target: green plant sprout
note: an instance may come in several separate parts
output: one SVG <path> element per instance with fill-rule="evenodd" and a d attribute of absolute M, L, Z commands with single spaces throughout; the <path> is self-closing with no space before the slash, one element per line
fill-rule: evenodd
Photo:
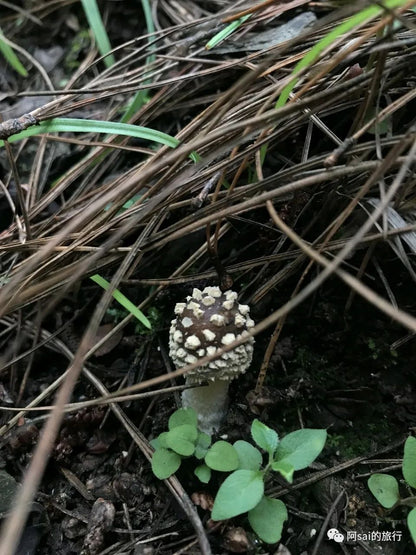
<path fill-rule="evenodd" d="M 112 294 L 115 300 L 144 325 L 146 328 L 151 329 L 152 327 L 150 322 L 140 309 L 135 306 L 128 298 L 117 289 L 115 289 Z M 110 286 L 109 282 L 99 274 L 95 274 L 89 278 L 105 290 L 108 290 Z"/>
<path fill-rule="evenodd" d="M 96 0 L 81 0 L 82 5 L 91 30 L 94 35 L 97 45 L 99 51 L 102 56 L 105 56 L 104 61 L 106 67 L 110 67 L 115 63 L 115 59 L 112 54 L 108 54 L 111 50 L 111 46 L 98 6 Z"/>
<path fill-rule="evenodd" d="M 412 507 L 407 516 L 407 524 L 413 541 L 416 546 L 416 493 L 412 491 L 412 495 L 401 499 L 399 491 L 399 482 L 395 477 L 388 474 L 376 473 L 371 476 L 368 481 L 368 486 L 371 492 L 380 504 L 385 508 L 391 511 L 400 506 Z M 411 436 L 407 438 L 404 447 L 404 451 L 402 467 L 402 473 L 405 481 L 409 488 L 416 489 L 416 438 Z"/>
<path fill-rule="evenodd" d="M 20 132 L 12 135 L 8 139 L 9 142 L 14 142 L 35 135 L 63 132 L 84 133 L 95 133 L 114 134 L 133 137 L 151 141 L 174 148 L 178 147 L 181 143 L 179 140 L 163 132 L 146 127 L 123 123 L 110 121 L 92 120 L 73 118 L 53 118 L 31 126 Z M 189 156 L 195 163 L 201 160 L 200 156 L 195 152 L 191 152 Z M 0 140 L 0 147 L 4 146 L 4 141 Z"/>
<path fill-rule="evenodd" d="M 146 89 L 137 91 L 122 117 L 121 121 L 124 123 L 129 121 L 132 117 L 149 99 L 149 89 Z M 141 0 L 142 7 L 146 23 L 147 33 L 150 35 L 155 32 L 155 28 L 153 20 L 151 6 L 149 0 Z M 146 66 L 148 66 L 156 60 L 156 54 L 151 54 L 146 57 Z M 156 48 L 156 45 L 152 43 L 152 39 L 150 36 L 147 40 L 149 44 L 149 50 L 153 52 Z M 153 79 L 146 79 L 145 84 L 150 84 Z"/>
<path fill-rule="evenodd" d="M 181 143 L 177 139 L 165 133 L 149 128 L 134 125 L 108 121 L 79 119 L 75 118 L 53 118 L 39 123 L 11 136 L 8 140 L 12 142 L 34 135 L 47 133 L 64 132 L 99 133 L 123 135 L 152 141 L 175 148 Z M 3 147 L 3 140 L 0 144 Z"/>
<path fill-rule="evenodd" d="M 183 459 L 193 456 L 201 463 L 194 468 L 194 473 L 202 483 L 208 483 L 211 477 L 211 471 L 231 472 L 219 488 L 213 506 L 211 518 L 218 521 L 228 519 L 246 513 L 250 524 L 255 533 L 266 543 L 275 543 L 280 540 L 283 526 L 288 517 L 287 509 L 283 501 L 269 497 L 264 494 L 265 482 L 270 471 L 278 472 L 291 484 L 294 472 L 306 468 L 319 456 L 326 442 L 326 430 L 316 429 L 301 429 L 288 434 L 280 440 L 276 432 L 258 420 L 254 420 L 251 427 L 251 435 L 257 447 L 244 440 L 238 440 L 232 444 L 226 441 L 220 440 L 212 444 L 210 436 L 198 430 L 196 412 L 190 408 L 176 410 L 171 416 L 168 423 L 169 432 L 164 432 L 150 442 L 155 449 L 152 459 L 152 471 L 160 479 L 166 479 L 178 470 Z M 268 460 L 263 465 L 263 455 L 260 449 L 266 452 Z"/>
<path fill-rule="evenodd" d="M 145 336 L 154 334 L 156 330 L 163 328 L 163 318 L 161 313 L 155 306 L 149 306 L 147 313 L 147 320 L 150 322 L 151 328 L 139 321 L 137 321 L 134 330 L 135 335 Z M 112 323 L 116 324 L 132 313 L 121 307 L 108 307 L 105 314 L 110 318 Z"/>
<path fill-rule="evenodd" d="M 104 62 L 107 67 L 111 67 L 115 62 L 114 54 L 109 54 L 111 51 L 111 44 L 102 19 L 96 0 L 81 0 L 85 14 L 89 24 L 91 31 L 95 37 L 98 49 L 101 55 L 105 57 Z M 148 90 L 140 90 L 135 95 L 132 102 L 123 116 L 122 123 L 127 122 L 140 108 L 148 99 Z M 155 29 L 152 17 L 149 0 L 141 0 L 142 7 L 144 14 L 148 33 L 154 33 Z M 155 60 L 155 55 L 153 54 L 146 58 L 146 66 Z M 155 46 L 148 47 L 153 50 Z M 152 82 L 147 80 L 146 83 Z"/>
<path fill-rule="evenodd" d="M 332 45 L 339 37 L 353 29 L 357 28 L 388 11 L 405 5 L 407 0 L 386 0 L 383 2 L 377 3 L 375 2 L 347 19 L 333 29 L 314 45 L 296 65 L 291 74 L 292 78 L 282 91 L 275 106 L 276 109 L 285 105 L 298 81 L 298 73 L 304 69 L 312 66 L 314 62 L 318 59 L 322 52 Z"/>
<path fill-rule="evenodd" d="M 247 20 L 253 15 L 248 13 L 247 15 L 243 16 L 237 20 L 232 22 L 219 32 L 210 39 L 205 46 L 205 49 L 210 50 L 216 46 L 224 40 L 236 30 Z"/>
<path fill-rule="evenodd" d="M 379 16 L 390 11 L 403 6 L 407 3 L 407 0 L 386 0 L 383 2 L 375 2 L 356 13 L 335 27 L 314 45 L 295 66 L 291 72 L 290 79 L 281 92 L 275 105 L 275 109 L 279 109 L 285 105 L 289 99 L 291 94 L 299 81 L 299 75 L 301 71 L 311 68 L 323 52 L 332 47 L 336 40 L 343 35 L 354 29 L 358 28 Z M 264 144 L 260 149 L 262 165 L 267 153 L 268 145 Z"/>
<path fill-rule="evenodd" d="M 28 76 L 28 72 L 22 64 L 12 48 L 9 43 L 4 36 L 2 31 L 0 28 L 0 51 L 6 60 L 13 68 L 17 72 L 24 77 Z"/>
<path fill-rule="evenodd" d="M 65 56 L 63 64 L 68 73 L 79 68 L 81 63 L 79 59 L 82 52 L 87 48 L 91 41 L 91 37 L 89 29 L 82 29 L 76 33 L 70 44 L 70 48 Z M 63 78 L 59 83 L 62 88 L 68 83 L 67 79 Z"/>

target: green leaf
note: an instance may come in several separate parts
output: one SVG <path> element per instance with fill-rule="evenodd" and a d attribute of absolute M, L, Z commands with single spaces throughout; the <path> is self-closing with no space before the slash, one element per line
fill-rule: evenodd
<path fill-rule="evenodd" d="M 153 473 L 157 478 L 161 479 L 165 479 L 174 474 L 179 467 L 181 463 L 181 459 L 179 455 L 169 450 L 162 448 L 156 450 L 153 454 L 151 464 Z"/>
<path fill-rule="evenodd" d="M 169 430 L 182 425 L 187 424 L 193 426 L 197 429 L 197 414 L 193 408 L 182 408 L 177 410 L 171 415 L 169 419 L 168 426 Z"/>
<path fill-rule="evenodd" d="M 149 100 L 149 91 L 141 89 L 136 92 L 132 101 L 123 116 L 121 121 L 126 122 Z M 141 0 L 142 7 L 146 23 L 147 34 L 149 35 L 155 32 L 155 28 L 152 15 L 151 5 L 149 0 Z M 156 50 L 157 46 L 153 41 L 153 38 L 149 36 L 146 41 L 149 43 L 149 50 Z M 147 66 L 153 62 L 156 58 L 155 54 L 147 55 L 145 65 Z M 151 83 L 153 79 L 145 79 L 144 84 Z"/>
<path fill-rule="evenodd" d="M 207 465 L 203 464 L 195 468 L 194 473 L 201 482 L 206 484 L 210 481 L 211 475 L 211 470 Z"/>
<path fill-rule="evenodd" d="M 87 20 L 91 30 L 94 34 L 98 49 L 101 55 L 104 56 L 111 51 L 111 46 L 96 0 L 81 0 Z M 104 58 L 105 67 L 111 67 L 115 62 L 114 56 L 111 54 Z"/>
<path fill-rule="evenodd" d="M 150 322 L 140 309 L 138 308 L 126 297 L 117 289 L 115 289 L 112 294 L 115 300 L 120 304 L 130 313 L 138 319 L 143 325 L 149 329 L 153 328 L 152 327 Z M 104 289 L 104 290 L 108 290 L 111 284 L 104 278 L 98 274 L 93 275 L 89 278 L 96 283 Z"/>
<path fill-rule="evenodd" d="M 145 19 L 146 24 L 147 34 L 150 34 L 155 32 L 155 26 L 153 20 L 152 13 L 152 9 L 150 0 L 141 0 L 142 7 Z M 157 46 L 155 44 L 151 44 L 149 47 L 150 50 L 156 50 Z M 152 40 L 149 37 L 148 41 Z"/>
<path fill-rule="evenodd" d="M 167 432 L 162 432 L 159 436 L 151 440 L 150 443 L 151 445 L 155 450 L 162 447 L 167 448 L 168 446 L 166 442 L 166 440 Z"/>
<path fill-rule="evenodd" d="M 203 432 L 199 432 L 199 434 L 197 439 L 194 456 L 198 459 L 203 459 L 205 456 L 211 444 L 211 436 Z"/>
<path fill-rule="evenodd" d="M 167 440 L 168 432 L 162 432 L 158 437 L 160 444 L 160 446 L 166 448 L 168 447 L 167 442 Z"/>
<path fill-rule="evenodd" d="M 261 422 L 257 419 L 255 419 L 252 424 L 251 429 L 251 434 L 254 440 L 258 446 L 268 452 L 272 457 L 279 442 L 278 436 L 276 432 Z"/>
<path fill-rule="evenodd" d="M 195 450 L 195 444 L 198 433 L 197 429 L 193 426 L 188 424 L 184 424 L 176 427 L 169 431 L 166 436 L 166 442 L 168 447 L 180 455 L 185 456 L 189 456 L 193 454 Z"/>
<path fill-rule="evenodd" d="M 327 435 L 326 430 L 318 429 L 300 429 L 285 436 L 280 442 L 278 446 L 274 457 L 275 461 L 283 461 L 292 465 L 295 470 L 303 469 L 310 465 L 318 456 L 321 452 L 325 444 Z"/>
<path fill-rule="evenodd" d="M 295 470 L 292 464 L 285 460 L 281 460 L 273 462 L 271 466 L 273 470 L 278 472 L 290 483 L 292 483 L 293 479 L 294 470 Z"/>
<path fill-rule="evenodd" d="M 400 500 L 398 481 L 392 475 L 377 473 L 371 476 L 368 481 L 368 486 L 371 492 L 381 505 L 386 508 L 391 508 Z"/>
<path fill-rule="evenodd" d="M 383 119 L 378 121 L 374 123 L 368 128 L 367 133 L 374 135 L 377 133 L 380 135 L 384 135 L 392 132 L 392 116 L 386 115 Z M 370 107 L 367 111 L 364 120 L 364 124 L 366 124 L 376 116 L 377 112 L 375 107 Z"/>
<path fill-rule="evenodd" d="M 8 138 L 8 142 L 13 142 L 35 135 L 64 132 L 83 133 L 96 133 L 113 134 L 138 138 L 151 141 L 171 147 L 175 148 L 181 144 L 179 140 L 163 132 L 149 128 L 130 124 L 117 122 L 85 119 L 69 118 L 54 118 L 41 122 L 37 125 L 32 126 L 21 132 L 15 134 Z M 196 152 L 189 155 L 195 162 L 200 159 Z M 0 141 L 0 146 L 4 146 L 4 141 Z"/>
<path fill-rule="evenodd" d="M 243 440 L 237 440 L 233 445 L 234 449 L 237 451 L 239 459 L 239 469 L 258 470 L 262 463 L 263 458 L 259 450 L 249 443 Z"/>
<path fill-rule="evenodd" d="M 237 29 L 248 19 L 252 16 L 252 14 L 248 14 L 231 23 L 215 35 L 215 36 L 211 38 L 205 46 L 205 49 L 209 50 L 213 48 L 221 42 L 231 34 Z"/>
<path fill-rule="evenodd" d="M 285 504 L 280 500 L 263 496 L 259 503 L 254 508 L 248 512 L 248 519 L 251 526 L 260 539 L 267 543 L 272 544 L 278 542 L 281 538 L 282 530 L 284 522 L 288 519 L 288 513 Z"/>
<path fill-rule="evenodd" d="M 205 456 L 205 462 L 211 469 L 224 472 L 228 472 L 237 469 L 239 464 L 239 460 L 238 453 L 230 443 L 220 440 L 212 445 Z"/>
<path fill-rule="evenodd" d="M 411 436 L 407 438 L 404 448 L 403 464 L 402 469 L 403 475 L 406 481 L 412 488 L 416 488 L 416 438 Z"/>
<path fill-rule="evenodd" d="M 120 208 L 119 214 L 123 213 L 123 212 L 131 207 L 143 196 L 142 193 L 137 193 L 139 194 L 136 194 L 130 199 L 123 204 L 121 210 Z M 111 206 L 111 202 L 110 205 L 107 209 Z"/>
<path fill-rule="evenodd" d="M 254 508 L 262 498 L 264 491 L 263 473 L 260 471 L 246 470 L 242 469 L 234 472 L 228 476 L 219 489 L 215 499 L 211 517 L 214 520 L 224 520 L 244 513 Z"/>
<path fill-rule="evenodd" d="M 416 508 L 413 508 L 409 513 L 407 517 L 407 522 L 410 533 L 414 544 L 416 545 Z"/>
<path fill-rule="evenodd" d="M 358 27 L 383 13 L 384 9 L 391 10 L 404 4 L 403 0 L 386 0 L 378 5 L 372 5 L 360 11 L 333 28 L 330 32 L 324 35 L 322 39 L 317 42 L 296 65 L 291 74 L 293 78 L 289 82 L 283 89 L 275 106 L 277 108 L 285 105 L 299 78 L 297 75 L 303 69 L 311 66 L 319 57 L 322 52 L 330 47 L 333 42 L 343 35 L 348 33 L 352 29 L 358 29 Z"/>
<path fill-rule="evenodd" d="M 10 45 L 6 41 L 0 28 L 0 51 L 9 64 L 13 67 L 13 69 L 21 75 L 21 76 L 25 77 L 29 74 L 22 64 Z"/>

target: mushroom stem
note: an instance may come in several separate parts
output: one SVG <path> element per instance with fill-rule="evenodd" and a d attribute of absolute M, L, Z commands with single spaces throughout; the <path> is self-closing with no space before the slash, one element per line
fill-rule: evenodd
<path fill-rule="evenodd" d="M 193 387 L 182 392 L 182 401 L 183 407 L 189 407 L 194 409 L 198 416 L 198 426 L 200 430 L 210 435 L 219 430 L 221 424 L 226 414 L 228 405 L 228 396 L 229 380 L 213 380 L 207 386 Z M 198 382 L 187 377 L 186 385 L 194 385 Z"/>

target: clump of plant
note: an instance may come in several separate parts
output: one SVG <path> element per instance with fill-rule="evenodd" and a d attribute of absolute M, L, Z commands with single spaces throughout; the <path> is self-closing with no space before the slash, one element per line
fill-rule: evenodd
<path fill-rule="evenodd" d="M 255 533 L 266 543 L 275 543 L 280 540 L 283 526 L 288 517 L 286 506 L 280 499 L 274 499 L 265 495 L 265 482 L 271 472 L 278 472 L 291 484 L 294 472 L 306 468 L 318 457 L 324 447 L 327 435 L 325 430 L 317 429 L 301 429 L 293 432 L 280 439 L 275 431 L 256 419 L 252 422 L 251 435 L 257 447 L 244 440 L 238 440 L 232 444 L 222 440 L 211 443 L 211 437 L 198 429 L 196 412 L 192 408 L 178 409 L 171 415 L 168 425 L 169 431 L 161 433 L 151 444 L 155 449 L 152 460 L 152 470 L 159 479 L 166 479 L 178 470 L 183 459 L 193 457 L 199 461 L 193 472 L 203 484 L 209 482 L 212 470 L 231 473 L 221 485 L 216 495 L 211 516 L 213 520 L 224 520 L 246 513 L 250 524 Z M 266 454 L 266 463 L 262 452 Z"/>
<path fill-rule="evenodd" d="M 399 482 L 395 477 L 388 474 L 380 473 L 373 474 L 368 481 L 368 486 L 371 492 L 377 500 L 383 507 L 392 511 L 400 506 L 406 506 L 412 508 L 407 516 L 407 522 L 413 542 L 416 544 L 416 494 L 412 489 L 416 489 L 416 437 L 408 437 L 405 443 L 402 467 L 402 474 L 411 494 L 406 497 L 401 497 L 399 491 Z"/>

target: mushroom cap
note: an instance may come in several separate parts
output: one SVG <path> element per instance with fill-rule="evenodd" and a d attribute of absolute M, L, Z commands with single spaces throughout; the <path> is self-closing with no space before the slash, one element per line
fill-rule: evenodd
<path fill-rule="evenodd" d="M 192 295 L 187 297 L 186 302 L 177 303 L 175 307 L 176 318 L 171 322 L 169 344 L 169 353 L 177 369 L 190 364 L 207 355 L 213 355 L 218 349 L 230 344 L 238 338 L 247 334 L 248 338 L 246 342 L 223 354 L 218 358 L 191 371 L 187 375 L 188 382 L 197 383 L 206 380 L 231 380 L 247 370 L 252 360 L 254 338 L 248 334 L 248 330 L 255 325 L 249 314 L 250 310 L 248 306 L 239 304 L 237 300 L 237 293 L 232 291 L 222 292 L 219 287 L 210 286 L 200 290 L 194 287 Z"/>

